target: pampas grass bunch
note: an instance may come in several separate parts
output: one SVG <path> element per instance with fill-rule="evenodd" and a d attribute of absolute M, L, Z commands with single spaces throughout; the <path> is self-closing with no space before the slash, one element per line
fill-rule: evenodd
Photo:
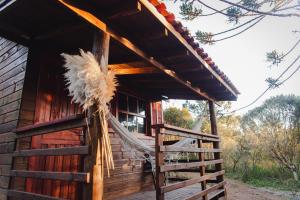
<path fill-rule="evenodd" d="M 113 169 L 114 167 L 112 152 L 108 132 L 106 117 L 109 111 L 108 104 L 112 99 L 115 93 L 117 84 L 116 78 L 114 72 L 107 70 L 103 70 L 108 66 L 100 66 L 93 54 L 90 52 L 85 52 L 80 48 L 80 55 L 61 54 L 65 60 L 64 67 L 68 70 L 64 75 L 66 79 L 70 97 L 72 95 L 72 101 L 79 104 L 86 110 L 91 106 L 96 105 L 98 109 L 98 114 L 100 122 L 100 129 L 102 133 L 98 133 L 101 138 L 101 148 L 102 155 L 97 155 L 101 157 L 102 164 L 105 160 L 109 176 L 109 169 Z"/>
<path fill-rule="evenodd" d="M 105 72 L 101 67 L 91 52 L 85 52 L 80 48 L 80 55 L 74 55 L 62 54 L 65 60 L 65 67 L 67 71 L 65 75 L 67 82 L 68 89 L 73 101 L 83 106 L 83 109 L 86 110 L 92 105 L 97 104 L 99 110 L 104 110 L 106 114 L 108 111 L 108 104 L 113 97 L 116 90 L 117 83 L 114 72 L 110 71 Z"/>

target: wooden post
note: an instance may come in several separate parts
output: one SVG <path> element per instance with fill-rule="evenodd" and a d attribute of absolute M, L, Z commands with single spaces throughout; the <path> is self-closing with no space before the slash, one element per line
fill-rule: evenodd
<path fill-rule="evenodd" d="M 165 185 L 165 176 L 164 172 L 161 172 L 160 169 L 160 165 L 161 167 L 164 163 L 164 153 L 160 151 L 160 146 L 163 146 L 163 134 L 159 133 L 161 132 L 159 127 L 156 127 L 155 144 L 155 153 L 156 171 L 156 200 L 164 200 L 164 194 L 161 193 L 161 189 L 160 188 Z"/>
<path fill-rule="evenodd" d="M 209 109 L 210 115 L 211 129 L 211 133 L 214 135 L 218 135 L 217 124 L 215 109 L 214 103 L 213 101 L 209 101 Z M 219 164 L 215 164 L 215 168 L 217 171 L 221 171 L 222 169 L 222 163 L 217 163 Z M 220 149 L 220 142 L 213 142 L 213 148 L 216 149 Z M 214 159 L 221 159 L 221 157 L 220 152 L 215 152 L 214 155 Z M 219 175 L 221 176 L 217 176 L 217 181 L 218 183 L 224 181 L 224 179 L 223 175 Z M 223 195 L 225 196 L 225 200 L 226 198 L 226 190 Z M 217 199 L 220 197 L 222 196 L 218 196 Z M 223 186 L 222 190 L 224 188 Z"/>
<path fill-rule="evenodd" d="M 205 155 L 202 151 L 200 154 L 199 152 L 199 158 L 200 162 L 204 162 L 205 160 Z M 200 176 L 204 176 L 205 174 L 205 166 L 201 166 L 200 169 Z M 201 184 L 201 189 L 204 190 L 206 189 L 206 181 L 202 181 Z M 198 146 L 199 148 L 203 148 L 202 141 L 203 140 L 198 139 Z M 206 195 L 204 195 L 203 198 L 203 200 L 208 200 L 208 196 Z"/>
<path fill-rule="evenodd" d="M 85 172 L 90 172 L 90 184 L 87 184 L 84 188 L 83 195 L 83 199 L 99 200 L 103 200 L 104 186 L 104 166 L 103 150 L 101 145 L 102 143 L 102 136 L 101 127 L 97 110 L 97 106 L 93 105 L 88 111 L 88 116 L 91 120 L 91 124 L 88 128 L 88 132 L 86 135 L 86 144 L 90 145 L 91 151 L 90 155 L 85 158 L 84 164 L 84 168 Z M 107 71 L 108 60 L 109 48 L 109 41 L 110 37 L 108 34 L 100 32 L 101 31 L 96 31 L 94 37 L 93 46 L 92 51 L 100 65 L 103 71 Z"/>

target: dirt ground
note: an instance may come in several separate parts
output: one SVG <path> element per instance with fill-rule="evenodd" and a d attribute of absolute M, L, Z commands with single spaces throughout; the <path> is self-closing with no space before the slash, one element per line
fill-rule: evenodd
<path fill-rule="evenodd" d="M 269 189 L 260 188 L 256 188 L 248 185 L 244 183 L 234 180 L 227 179 L 226 181 L 227 181 L 228 200 L 287 200 L 291 199 L 291 195 L 285 192 L 269 190 Z"/>

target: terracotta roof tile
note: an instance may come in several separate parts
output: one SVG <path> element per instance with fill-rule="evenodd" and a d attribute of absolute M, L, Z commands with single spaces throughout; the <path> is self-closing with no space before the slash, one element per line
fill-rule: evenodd
<path fill-rule="evenodd" d="M 209 66 L 231 87 L 235 92 L 239 94 L 239 92 L 229 79 L 218 67 L 208 55 L 208 54 L 204 52 L 203 48 L 199 47 L 199 43 L 195 42 L 188 29 L 182 25 L 182 23 L 176 19 L 174 14 L 169 12 L 167 9 L 165 4 L 160 2 L 157 0 L 147 0 L 155 7 L 159 13 L 163 15 L 170 24 L 174 27 L 176 31 L 178 31 L 197 53 L 198 55 L 202 57 Z"/>

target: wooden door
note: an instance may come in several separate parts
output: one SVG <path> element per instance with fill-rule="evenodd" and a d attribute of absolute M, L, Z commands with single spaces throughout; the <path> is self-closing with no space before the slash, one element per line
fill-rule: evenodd
<path fill-rule="evenodd" d="M 35 123 L 47 122 L 52 120 L 59 119 L 81 113 L 82 111 L 78 105 L 71 103 L 71 99 L 67 94 L 65 87 L 65 82 L 63 78 L 63 71 L 61 64 L 49 62 L 47 65 L 40 70 L 35 113 Z M 26 191 L 31 192 L 69 199 L 77 199 L 79 187 L 78 183 L 73 182 L 50 180 L 39 180 L 30 178 L 26 180 Z M 70 130 L 46 134 L 46 135 L 32 137 L 31 146 L 32 149 L 50 148 L 56 148 L 74 146 L 78 146 L 82 144 L 82 129 L 76 129 L 74 130 Z M 80 167 L 80 158 L 77 154 L 70 156 L 57 156 L 35 157 L 31 157 L 29 160 L 29 170 L 42 171 L 79 171 Z"/>

